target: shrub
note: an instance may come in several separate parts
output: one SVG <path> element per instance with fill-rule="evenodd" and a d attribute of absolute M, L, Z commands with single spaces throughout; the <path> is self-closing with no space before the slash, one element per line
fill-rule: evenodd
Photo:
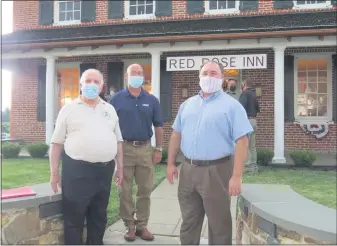
<path fill-rule="evenodd" d="M 270 162 L 272 159 L 274 154 L 272 150 L 268 149 L 257 149 L 257 164 L 263 166 L 267 166 Z"/>
<path fill-rule="evenodd" d="M 316 155 L 311 151 L 294 151 L 290 153 L 291 160 L 292 159 L 294 162 L 295 166 L 302 167 L 309 167 L 313 165 L 313 164 L 316 160 Z"/>
<path fill-rule="evenodd" d="M 18 157 L 21 150 L 21 146 L 17 143 L 3 143 L 2 146 L 2 152 L 3 158 L 16 158 Z"/>
<path fill-rule="evenodd" d="M 50 147 L 46 144 L 41 142 L 42 143 L 32 143 L 27 145 L 27 150 L 31 157 L 36 158 L 42 158 L 46 155 L 49 148 Z"/>
<path fill-rule="evenodd" d="M 166 162 L 168 157 L 168 150 L 165 148 L 163 148 L 162 154 L 162 158 L 161 162 Z"/>

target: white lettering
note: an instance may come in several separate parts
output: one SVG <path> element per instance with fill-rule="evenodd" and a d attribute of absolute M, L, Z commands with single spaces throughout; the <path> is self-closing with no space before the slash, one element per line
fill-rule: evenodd
<path fill-rule="evenodd" d="M 267 54 L 255 54 L 251 55 L 238 55 L 216 56 L 202 56 L 180 57 L 167 57 L 167 64 L 166 71 L 185 71 L 200 70 L 201 65 L 209 61 L 216 61 L 222 64 L 225 69 L 263 69 L 267 68 Z"/>

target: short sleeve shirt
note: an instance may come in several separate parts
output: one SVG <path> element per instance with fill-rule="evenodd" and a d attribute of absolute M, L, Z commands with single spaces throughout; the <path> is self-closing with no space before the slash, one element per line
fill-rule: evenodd
<path fill-rule="evenodd" d="M 54 132 L 52 136 L 51 143 L 64 144 L 65 153 L 73 159 L 86 161 L 94 163 L 97 162 L 107 162 L 113 160 L 117 153 L 117 141 L 123 141 L 119 125 L 118 117 L 113 106 L 102 100 L 93 108 L 88 105 L 80 99 L 77 99 L 72 102 L 64 106 L 60 111 L 57 120 Z"/>

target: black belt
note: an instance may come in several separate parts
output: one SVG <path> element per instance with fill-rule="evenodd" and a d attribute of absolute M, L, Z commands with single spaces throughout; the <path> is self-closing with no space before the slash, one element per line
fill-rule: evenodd
<path fill-rule="evenodd" d="M 114 161 L 113 159 L 112 161 L 104 162 L 99 162 L 91 163 L 93 162 L 82 161 L 84 164 L 94 166 L 102 166 L 104 167 L 108 165 L 113 163 Z"/>
<path fill-rule="evenodd" d="M 226 161 L 230 160 L 231 156 L 227 156 L 216 160 L 192 160 L 185 157 L 185 162 L 189 164 L 189 165 L 196 166 L 208 166 L 216 164 L 219 164 L 225 161 Z"/>
<path fill-rule="evenodd" d="M 124 140 L 125 143 L 129 143 L 133 145 L 134 146 L 141 146 L 149 144 L 151 141 L 151 140 L 140 141 L 128 140 Z"/>

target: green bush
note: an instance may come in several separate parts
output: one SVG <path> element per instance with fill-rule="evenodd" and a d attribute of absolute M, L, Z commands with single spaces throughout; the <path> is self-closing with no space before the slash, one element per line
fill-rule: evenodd
<path fill-rule="evenodd" d="M 50 147 L 46 144 L 41 142 L 42 143 L 32 143 L 27 145 L 27 150 L 31 157 L 36 158 L 42 158 L 46 155 L 49 148 Z"/>
<path fill-rule="evenodd" d="M 16 143 L 3 143 L 2 146 L 2 152 L 3 158 L 16 158 L 18 157 L 21 150 L 21 148 L 20 144 Z"/>
<path fill-rule="evenodd" d="M 262 166 L 266 166 L 270 163 L 272 159 L 274 154 L 272 150 L 268 149 L 257 149 L 257 164 Z"/>
<path fill-rule="evenodd" d="M 316 155 L 311 151 L 294 151 L 290 153 L 291 160 L 292 159 L 294 162 L 295 166 L 302 167 L 311 167 L 316 160 Z"/>
<path fill-rule="evenodd" d="M 168 157 L 168 150 L 165 148 L 163 148 L 162 154 L 162 158 L 161 162 L 166 162 Z"/>

